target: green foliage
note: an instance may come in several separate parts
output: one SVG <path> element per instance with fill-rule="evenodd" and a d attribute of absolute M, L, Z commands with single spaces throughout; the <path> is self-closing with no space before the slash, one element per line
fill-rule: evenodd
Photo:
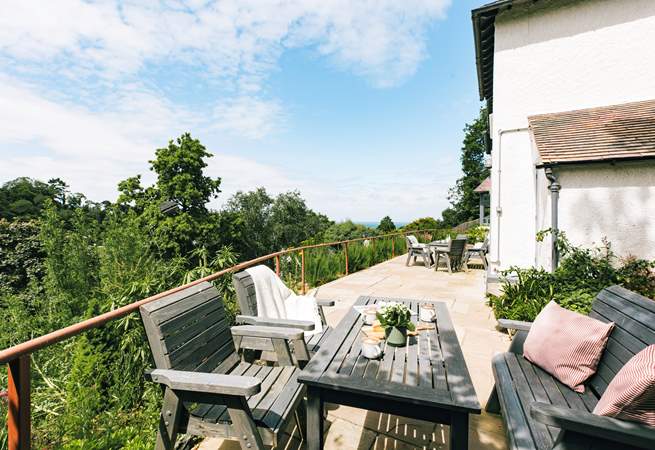
<path fill-rule="evenodd" d="M 488 127 L 488 115 L 486 109 L 482 108 L 478 117 L 471 123 L 466 125 L 464 129 L 465 135 L 461 150 L 460 162 L 463 175 L 449 191 L 449 200 L 452 206 L 442 212 L 442 220 L 446 226 L 453 227 L 461 223 L 478 218 L 479 212 L 479 194 L 473 191 L 489 174 L 489 169 L 484 166 L 485 146 L 485 137 Z"/>
<path fill-rule="evenodd" d="M 324 232 L 323 239 L 324 242 L 335 242 L 366 237 L 374 236 L 378 234 L 377 230 L 365 226 L 360 224 L 355 224 L 350 219 L 342 222 L 333 224 Z"/>
<path fill-rule="evenodd" d="M 390 233 L 397 229 L 396 228 L 396 227 L 392 220 L 389 216 L 385 216 L 380 222 L 380 223 L 377 228 L 381 233 Z"/>
<path fill-rule="evenodd" d="M 300 193 L 294 191 L 280 194 L 274 198 L 269 195 L 264 188 L 259 188 L 249 192 L 238 192 L 231 197 L 221 212 L 221 222 L 231 224 L 231 245 L 243 260 L 251 259 L 286 248 L 298 246 L 307 241 L 315 242 L 332 223 L 326 216 L 319 214 L 308 208 Z"/>
<path fill-rule="evenodd" d="M 8 289 L 15 293 L 26 288 L 30 282 L 37 282 L 43 279 L 45 270 L 43 260 L 45 255 L 42 243 L 39 237 L 39 223 L 33 220 L 29 221 L 10 221 L 0 218 L 0 289 Z"/>
<path fill-rule="evenodd" d="M 489 231 L 489 227 L 485 226 L 477 226 L 466 231 L 467 238 L 469 243 L 483 242 L 487 236 Z"/>
<path fill-rule="evenodd" d="M 490 295 L 490 303 L 497 318 L 532 321 L 545 305 L 552 300 L 569 309 L 583 313 L 589 312 L 593 299 L 603 288 L 616 284 L 620 284 L 649 298 L 655 298 L 655 262 L 640 260 L 633 257 L 620 261 L 614 255 L 608 242 L 597 248 L 583 248 L 572 246 L 561 232 L 556 243 L 562 256 L 559 267 L 552 273 L 540 268 L 526 268 L 512 267 L 503 273 L 502 286 L 502 294 L 498 296 Z M 546 230 L 538 235 L 539 240 L 543 238 L 550 230 Z"/>
<path fill-rule="evenodd" d="M 380 325 L 386 329 L 390 327 L 403 328 L 413 331 L 415 327 L 411 320 L 411 312 L 405 304 L 399 303 L 392 302 L 382 305 L 376 314 L 377 318 L 380 322 Z"/>
<path fill-rule="evenodd" d="M 402 227 L 403 231 L 417 230 L 432 229 L 437 229 L 443 227 L 441 222 L 431 217 L 423 217 L 425 218 L 420 218 L 413 221 Z"/>

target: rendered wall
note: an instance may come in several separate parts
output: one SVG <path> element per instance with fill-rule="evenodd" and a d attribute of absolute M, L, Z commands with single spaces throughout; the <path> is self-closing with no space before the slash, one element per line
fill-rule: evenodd
<path fill-rule="evenodd" d="M 537 155 L 529 134 L 526 130 L 529 115 L 609 105 L 655 98 L 655 0 L 582 0 L 576 1 L 539 2 L 530 7 L 513 9 L 498 16 L 496 22 L 494 73 L 494 92 L 492 168 L 490 272 L 514 265 L 549 265 L 550 251 L 535 242 L 534 233 L 548 224 L 550 206 L 542 171 L 535 170 Z M 569 231 L 569 235 L 582 237 L 586 231 Z M 638 190 L 626 190 L 623 194 L 638 193 Z M 575 229 L 575 220 L 565 224 Z M 610 208 L 613 202 L 608 198 L 605 205 Z M 606 219 L 607 226 L 612 226 L 612 221 Z"/>

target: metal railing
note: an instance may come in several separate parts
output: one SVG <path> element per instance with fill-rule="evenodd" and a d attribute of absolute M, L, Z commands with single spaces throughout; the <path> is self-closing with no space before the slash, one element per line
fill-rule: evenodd
<path fill-rule="evenodd" d="M 288 254 L 299 253 L 301 258 L 301 274 L 302 294 L 306 291 L 305 274 L 305 252 L 310 249 L 342 246 L 345 258 L 345 275 L 349 275 L 348 245 L 357 242 L 391 238 L 391 258 L 396 257 L 395 237 L 411 234 L 422 235 L 425 239 L 440 229 L 426 229 L 422 230 L 413 230 L 341 241 L 308 245 L 279 251 L 243 262 L 193 281 L 82 321 L 0 351 L 0 364 L 8 364 L 8 385 L 6 393 L 8 404 L 8 450 L 29 450 L 31 443 L 31 414 L 30 391 L 31 378 L 30 367 L 30 355 L 38 350 L 55 344 L 123 317 L 137 311 L 140 306 L 198 284 L 215 280 L 224 275 L 242 270 L 263 262 L 274 259 L 276 273 L 279 277 L 281 269 L 280 257 Z"/>

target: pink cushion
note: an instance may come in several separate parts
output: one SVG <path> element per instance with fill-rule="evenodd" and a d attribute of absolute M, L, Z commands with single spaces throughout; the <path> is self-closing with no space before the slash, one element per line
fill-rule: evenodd
<path fill-rule="evenodd" d="M 631 421 L 641 422 L 651 426 L 655 426 L 655 345 L 650 345 L 635 355 L 622 367 L 609 384 L 594 410 L 595 414 L 614 417 Z"/>
<path fill-rule="evenodd" d="M 614 323 L 606 323 L 563 308 L 551 300 L 537 316 L 529 332 L 524 344 L 524 357 L 555 377 L 561 382 L 578 392 L 584 392 L 583 383 L 596 372 L 597 366 L 613 327 Z"/>

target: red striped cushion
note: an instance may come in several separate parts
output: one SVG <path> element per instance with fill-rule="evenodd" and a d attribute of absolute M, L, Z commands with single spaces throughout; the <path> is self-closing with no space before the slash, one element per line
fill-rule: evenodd
<path fill-rule="evenodd" d="M 601 397 L 593 412 L 598 415 L 609 416 L 631 421 L 641 422 L 651 426 L 655 426 L 655 345 L 651 345 L 633 356 L 621 369 L 612 380 Z"/>
<path fill-rule="evenodd" d="M 578 392 L 584 392 L 584 382 L 596 372 L 597 366 L 613 327 L 614 323 L 606 323 L 563 308 L 552 301 L 539 313 L 532 325 L 524 344 L 524 357 L 555 377 L 561 382 Z"/>

